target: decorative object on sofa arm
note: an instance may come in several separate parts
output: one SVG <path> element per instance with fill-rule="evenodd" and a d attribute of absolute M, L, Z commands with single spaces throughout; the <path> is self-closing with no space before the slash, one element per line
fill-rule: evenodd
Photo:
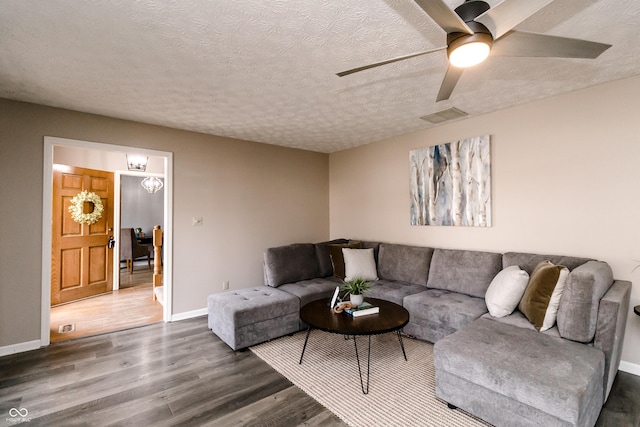
<path fill-rule="evenodd" d="M 356 277 L 350 280 L 345 280 L 341 286 L 341 290 L 349 294 L 350 296 L 350 300 L 353 305 L 358 306 L 363 303 L 364 299 L 363 293 L 370 288 L 369 282 L 365 279 L 361 277 Z"/>

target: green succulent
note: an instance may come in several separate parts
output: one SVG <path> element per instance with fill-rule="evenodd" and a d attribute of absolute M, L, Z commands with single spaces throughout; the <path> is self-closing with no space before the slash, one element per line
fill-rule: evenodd
<path fill-rule="evenodd" d="M 344 282 L 341 286 L 341 290 L 351 295 L 362 295 L 366 290 L 370 289 L 370 285 L 368 281 L 361 277 L 356 277 L 352 279 Z"/>

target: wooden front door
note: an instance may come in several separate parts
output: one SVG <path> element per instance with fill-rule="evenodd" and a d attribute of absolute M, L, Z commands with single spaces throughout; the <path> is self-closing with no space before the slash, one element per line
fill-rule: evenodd
<path fill-rule="evenodd" d="M 53 180 L 52 253 L 51 304 L 55 305 L 109 292 L 113 289 L 113 249 L 109 249 L 109 241 L 113 233 L 113 220 L 114 180 L 113 173 L 109 172 L 66 166 L 54 165 Z M 94 193 L 99 196 L 104 209 L 99 220 L 93 224 L 79 223 L 74 220 L 69 210 L 71 199 L 83 191 Z M 83 214 L 94 212 L 94 205 L 88 202 L 83 204 Z"/>

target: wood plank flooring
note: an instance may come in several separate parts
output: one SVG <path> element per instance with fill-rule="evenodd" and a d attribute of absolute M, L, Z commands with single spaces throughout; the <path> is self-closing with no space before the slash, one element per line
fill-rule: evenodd
<path fill-rule="evenodd" d="M 279 426 L 327 426 L 342 425 L 337 418 L 249 351 L 234 352 L 208 329 L 206 317 L 171 323 L 160 323 L 118 332 L 53 344 L 46 348 L 0 358 L 0 425 L 8 418 L 11 408 L 26 409 L 32 425 L 63 426 L 78 425 L 199 426 L 203 425 L 220 426 L 268 425 Z"/>
<path fill-rule="evenodd" d="M 41 349 L 0 358 L 0 425 L 15 425 L 8 412 L 13 408 L 27 410 L 31 425 L 60 426 L 149 426 L 345 426 L 333 414 L 288 381 L 250 351 L 234 352 L 208 329 L 206 316 L 177 322 L 154 324 L 118 332 L 60 342 Z M 619 372 L 608 400 L 597 423 L 599 427 L 640 426 L 640 377 Z"/>
<path fill-rule="evenodd" d="M 162 305 L 157 301 L 153 301 L 152 294 L 152 271 L 145 267 L 136 267 L 133 274 L 128 274 L 125 268 L 120 276 L 120 290 L 70 303 L 52 307 L 50 313 L 50 337 L 52 343 L 64 340 L 120 330 L 162 321 Z M 72 325 L 76 330 L 69 332 L 60 332 L 60 326 Z"/>

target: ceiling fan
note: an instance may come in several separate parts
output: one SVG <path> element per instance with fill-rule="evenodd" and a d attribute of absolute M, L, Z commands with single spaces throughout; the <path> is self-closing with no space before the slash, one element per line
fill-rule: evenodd
<path fill-rule="evenodd" d="M 596 58 L 612 45 L 577 39 L 511 30 L 516 26 L 553 1 L 554 0 L 505 0 L 493 7 L 481 0 L 467 0 L 453 11 L 441 0 L 414 0 L 447 34 L 447 46 L 398 57 L 337 73 L 341 77 L 380 66 L 432 53 L 446 49 L 449 60 L 448 68 L 435 102 L 448 100 L 465 68 L 478 64 L 490 56 L 578 58 Z"/>

